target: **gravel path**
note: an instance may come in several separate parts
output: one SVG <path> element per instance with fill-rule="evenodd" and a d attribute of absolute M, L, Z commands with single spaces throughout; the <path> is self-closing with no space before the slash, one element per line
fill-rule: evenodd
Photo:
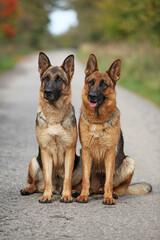
<path fill-rule="evenodd" d="M 125 143 L 125 152 L 136 160 L 136 171 L 132 182 L 147 181 L 153 186 L 153 192 L 147 196 L 125 196 L 118 199 L 115 206 L 106 206 L 102 204 L 102 196 L 94 196 L 90 198 L 88 204 L 79 204 L 75 202 L 71 204 L 64 204 L 59 202 L 60 196 L 54 196 L 53 204 L 40 204 L 38 200 L 41 194 L 34 194 L 30 196 L 21 196 L 19 192 L 22 187 L 26 186 L 26 180 L 28 165 L 32 157 L 37 154 L 37 147 L 35 131 L 35 120 L 38 101 L 38 91 L 40 84 L 39 75 L 37 71 L 37 54 L 23 59 L 14 69 L 0 76 L 0 178 L 1 182 L 0 186 L 1 190 L 0 199 L 1 212 L 0 223 L 0 239 L 36 239 L 54 240 L 73 239 L 87 240 L 94 239 L 121 239 L 126 240 L 153 239 L 157 240 L 160 239 L 160 149 L 160 109 L 138 96 L 120 87 L 117 88 L 117 99 L 118 105 L 121 111 L 121 123 L 123 131 Z M 72 83 L 72 102 L 76 109 L 76 115 L 78 119 L 81 102 L 81 91 L 84 81 L 84 66 L 76 60 L 75 73 Z M 72 51 L 66 50 L 47 53 L 50 58 L 53 65 L 60 65 L 66 56 L 72 53 Z M 77 152 L 79 151 L 80 146 L 78 143 Z"/>

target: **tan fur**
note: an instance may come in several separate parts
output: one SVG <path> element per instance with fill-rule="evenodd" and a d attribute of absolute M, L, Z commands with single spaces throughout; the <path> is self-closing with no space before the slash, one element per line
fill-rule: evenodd
<path fill-rule="evenodd" d="M 90 186 L 90 181 L 91 169 L 93 174 L 95 175 L 99 172 L 105 173 L 106 176 L 104 188 L 104 203 L 113 204 L 114 200 L 112 196 L 113 186 L 114 161 L 115 157 L 115 150 L 119 139 L 120 131 L 119 111 L 116 106 L 116 102 L 114 84 L 109 78 L 108 73 L 99 73 L 98 68 L 96 57 L 94 55 L 90 55 L 86 68 L 85 72 L 86 74 L 85 85 L 82 91 L 82 103 L 81 114 L 79 122 L 79 126 L 80 138 L 82 146 L 83 175 L 82 184 L 82 188 L 81 195 L 77 199 L 78 202 L 86 202 L 88 198 Z M 88 99 L 89 86 L 88 82 L 93 79 L 95 82 L 93 90 L 96 90 L 99 86 L 101 79 L 105 79 L 106 84 L 111 86 L 105 90 L 103 94 L 107 96 L 106 102 L 96 109 L 90 107 Z M 110 127 L 110 123 L 103 123 L 112 115 L 110 114 L 114 114 L 112 121 L 112 127 Z"/>
<path fill-rule="evenodd" d="M 86 67 L 85 74 L 86 74 L 85 83 L 82 93 L 82 102 L 81 113 L 79 121 L 79 127 L 80 139 L 82 146 L 82 157 L 83 167 L 82 188 L 81 193 L 77 200 L 79 202 L 87 202 L 89 193 L 104 193 L 103 204 L 114 204 L 115 201 L 111 195 L 121 195 L 127 193 L 133 193 L 145 194 L 150 191 L 149 186 L 144 185 L 140 185 L 139 189 L 133 186 L 129 187 L 135 168 L 135 161 L 129 157 L 124 157 L 122 162 L 119 167 L 115 169 L 115 160 L 119 142 L 121 129 L 120 128 L 120 113 L 116 105 L 116 99 L 115 86 L 120 77 L 121 63 L 119 59 L 114 62 L 109 69 L 109 70 L 104 73 L 98 71 L 98 66 L 96 57 L 92 54 L 89 57 Z M 91 107 L 89 99 L 89 91 L 98 95 L 100 91 L 102 92 L 105 100 L 97 107 Z M 105 83 L 104 87 L 101 87 L 104 81 Z"/>
<path fill-rule="evenodd" d="M 74 163 L 77 138 L 77 127 L 73 108 L 71 104 L 71 90 L 70 83 L 74 70 L 73 56 L 67 57 L 61 67 L 52 67 L 48 58 L 44 53 L 40 53 L 39 60 L 39 71 L 41 75 L 41 85 L 39 93 L 39 103 L 36 122 L 36 131 L 37 139 L 41 152 L 41 156 L 43 168 L 43 173 L 40 168 L 36 158 L 33 158 L 29 166 L 28 177 L 29 188 L 22 189 L 22 194 L 24 190 L 32 193 L 37 191 L 40 192 L 44 190 L 43 196 L 40 198 L 40 202 L 51 202 L 52 196 L 52 192 L 59 193 L 62 191 L 61 201 L 68 202 L 72 202 L 71 192 L 72 174 Z M 58 76 L 64 79 L 60 98 L 56 101 L 49 101 L 44 98 L 44 92 L 45 82 L 43 79 L 47 76 L 54 80 Z M 62 186 L 62 179 L 63 181 L 63 189 Z"/>
<path fill-rule="evenodd" d="M 83 169 L 85 169 L 85 163 L 88 173 L 88 181 L 82 182 L 82 191 L 81 195 L 86 197 L 83 199 L 87 200 L 89 193 L 90 184 L 89 181 L 91 168 L 92 166 L 92 174 L 96 175 L 98 173 L 105 173 L 108 177 L 107 181 L 109 182 L 109 187 L 106 183 L 106 187 L 105 191 L 110 193 L 108 195 L 106 194 L 105 200 L 112 202 L 114 201 L 112 198 L 112 183 L 110 179 L 113 179 L 114 163 L 112 159 L 116 158 L 114 154 L 116 145 L 118 141 L 120 131 L 119 116 L 119 112 L 117 108 L 117 114 L 114 120 L 114 128 L 110 128 L 108 123 L 100 125 L 96 125 L 86 122 L 81 113 L 79 124 L 80 137 L 82 145 L 82 153 Z M 98 192 L 100 185 L 97 186 L 97 189 L 95 189 L 95 183 L 91 183 L 91 188 L 93 192 Z M 86 191 L 83 191 L 84 184 L 88 186 L 88 187 L 85 186 Z M 83 173 L 83 178 L 84 180 L 85 173 Z M 83 198 L 79 197 L 78 200 Z M 83 108 L 82 106 L 82 111 L 84 111 Z M 89 170 L 87 169 L 89 165 Z M 113 176 L 110 176 L 110 172 L 111 174 Z"/>
<path fill-rule="evenodd" d="M 38 157 L 33 157 L 33 158 L 30 163 L 29 166 L 27 180 L 28 184 L 30 184 L 29 187 L 23 188 L 23 191 L 25 191 L 29 193 L 30 194 L 34 193 L 35 192 L 43 192 L 44 188 L 44 182 L 43 173 L 39 166 L 39 165 L 36 158 Z"/>
<path fill-rule="evenodd" d="M 146 183 L 139 183 L 135 184 L 131 184 L 127 189 L 125 193 L 125 194 L 136 195 L 146 195 L 150 192 L 152 191 L 152 186 L 150 184 Z"/>
<path fill-rule="evenodd" d="M 115 170 L 117 171 L 114 172 L 114 178 L 113 183 L 114 187 L 116 187 L 125 180 L 126 176 L 132 174 L 134 172 L 135 168 L 135 162 L 132 158 L 128 157 L 126 157 L 123 161 L 119 168 Z"/>

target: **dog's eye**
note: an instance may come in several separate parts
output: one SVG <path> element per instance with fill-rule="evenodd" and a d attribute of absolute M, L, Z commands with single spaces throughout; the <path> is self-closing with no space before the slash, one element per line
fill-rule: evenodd
<path fill-rule="evenodd" d="M 94 79 L 90 80 L 88 83 L 89 87 L 93 86 L 95 82 Z"/>
<path fill-rule="evenodd" d="M 49 77 L 47 76 L 43 78 L 43 81 L 48 82 L 49 81 Z"/>
<path fill-rule="evenodd" d="M 108 87 L 106 82 L 103 80 L 102 79 L 99 85 L 102 89 L 103 87 L 103 89 Z"/>

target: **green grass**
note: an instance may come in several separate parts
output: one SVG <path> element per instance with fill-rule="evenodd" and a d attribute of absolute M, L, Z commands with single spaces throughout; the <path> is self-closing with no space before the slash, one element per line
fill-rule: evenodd
<path fill-rule="evenodd" d="M 1 73 L 14 67 L 16 63 L 16 62 L 12 56 L 8 55 L 5 56 L 1 55 L 0 58 L 0 73 Z"/>
<path fill-rule="evenodd" d="M 154 103 L 158 106 L 160 106 L 160 50 L 157 49 L 156 51 L 149 46 L 137 45 L 139 46 L 130 46 L 122 44 L 116 45 L 110 44 L 106 46 L 99 46 L 89 45 L 81 47 L 77 53 L 78 58 L 85 63 L 87 62 L 89 54 L 93 53 L 97 56 L 99 68 L 100 71 L 107 71 L 112 62 L 118 58 L 121 58 L 122 62 L 122 68 L 121 77 L 118 83 L 120 85 L 139 94 Z"/>
<path fill-rule="evenodd" d="M 0 62 L 0 73 L 4 73 L 2 72 L 12 69 L 20 59 L 29 54 L 33 52 L 33 50 L 29 48 L 25 47 L 23 48 L 19 47 L 19 49 L 17 46 L 16 50 L 14 47 L 12 47 L 8 49 L 7 48 L 6 46 L 0 46 L 1 47 Z"/>

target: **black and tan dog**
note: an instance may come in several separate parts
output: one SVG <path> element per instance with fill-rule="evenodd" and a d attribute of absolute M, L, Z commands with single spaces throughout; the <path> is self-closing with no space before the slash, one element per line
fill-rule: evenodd
<path fill-rule="evenodd" d="M 38 200 L 42 203 L 49 203 L 52 199 L 52 192 L 58 193 L 62 192 L 61 202 L 72 202 L 71 191 L 72 173 L 74 165 L 77 137 L 77 128 L 74 110 L 73 106 L 71 104 L 71 81 L 74 71 L 74 56 L 72 55 L 68 56 L 64 61 L 61 67 L 57 67 L 51 66 L 50 60 L 44 53 L 40 52 L 39 57 L 39 69 L 41 80 L 41 86 L 39 92 L 39 103 L 36 121 L 36 133 L 39 146 L 39 152 L 38 156 L 32 159 L 29 165 L 28 176 L 27 180 L 30 185 L 20 191 L 22 195 L 27 195 L 36 192 L 44 192 L 42 197 Z M 79 181 L 76 176 L 76 181 Z M 63 186 L 63 192 L 62 189 L 62 184 Z"/>
<path fill-rule="evenodd" d="M 146 194 L 151 191 L 151 187 L 148 183 L 143 183 L 131 185 L 130 184 L 135 168 L 135 161 L 131 158 L 125 155 L 123 149 L 123 138 L 120 123 L 120 113 L 116 105 L 116 99 L 115 86 L 120 77 L 121 67 L 121 60 L 119 59 L 114 62 L 106 72 L 99 72 L 97 61 L 95 55 L 91 54 L 88 60 L 85 72 L 85 84 L 82 93 L 82 102 L 81 113 L 79 123 L 80 140 L 82 145 L 82 153 L 83 171 L 82 188 L 80 196 L 77 199 L 78 202 L 87 202 L 89 193 L 93 193 L 104 192 L 103 204 L 114 204 L 115 202 L 114 198 L 125 193 L 141 195 Z"/>

